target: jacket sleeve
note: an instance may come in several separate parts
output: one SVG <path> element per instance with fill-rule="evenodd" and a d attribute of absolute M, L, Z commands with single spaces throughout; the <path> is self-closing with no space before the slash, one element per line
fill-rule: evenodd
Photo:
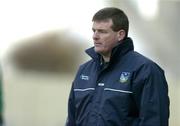
<path fill-rule="evenodd" d="M 69 97 L 68 102 L 68 116 L 66 122 L 66 126 L 76 126 L 75 121 L 75 111 L 74 100 L 74 96 L 73 85 L 73 83 L 71 88 Z"/>
<path fill-rule="evenodd" d="M 153 63 L 149 64 L 147 64 L 142 67 L 136 74 L 136 78 L 134 80 L 134 84 L 133 88 L 134 96 L 139 112 L 138 126 L 168 126 L 169 112 L 169 102 L 168 91 L 168 87 L 164 74 L 164 72 L 160 67 Z"/>

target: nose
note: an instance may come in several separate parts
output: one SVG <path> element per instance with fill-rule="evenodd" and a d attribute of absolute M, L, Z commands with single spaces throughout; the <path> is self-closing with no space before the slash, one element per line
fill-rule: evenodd
<path fill-rule="evenodd" d="M 99 39 L 99 36 L 97 31 L 96 30 L 93 34 L 93 40 L 95 40 Z"/>

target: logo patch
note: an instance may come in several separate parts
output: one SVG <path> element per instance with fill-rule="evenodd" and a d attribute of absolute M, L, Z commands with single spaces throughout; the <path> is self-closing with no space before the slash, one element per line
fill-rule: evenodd
<path fill-rule="evenodd" d="M 80 75 L 80 78 L 83 80 L 89 80 L 89 76 L 83 75 L 84 74 Z"/>
<path fill-rule="evenodd" d="M 130 72 L 122 72 L 120 76 L 120 80 L 118 80 L 122 83 L 124 83 L 128 82 L 130 76 Z"/>

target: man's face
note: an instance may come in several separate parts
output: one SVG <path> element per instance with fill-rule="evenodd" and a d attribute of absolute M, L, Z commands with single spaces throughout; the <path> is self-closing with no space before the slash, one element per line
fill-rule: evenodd
<path fill-rule="evenodd" d="M 93 24 L 92 28 L 93 32 L 93 36 L 94 46 L 96 52 L 99 53 L 104 56 L 108 56 L 108 58 L 111 54 L 112 49 L 116 46 L 118 41 L 119 41 L 119 36 L 120 36 L 119 32 L 117 32 L 113 31 L 111 27 L 113 24 L 112 20 L 110 18 L 109 20 L 101 21 L 94 21 Z"/>

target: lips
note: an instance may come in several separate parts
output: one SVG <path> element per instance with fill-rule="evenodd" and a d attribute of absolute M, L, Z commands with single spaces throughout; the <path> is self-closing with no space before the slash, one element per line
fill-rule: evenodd
<path fill-rule="evenodd" d="M 94 42 L 94 46 L 98 46 L 102 45 L 102 44 L 98 42 Z"/>

